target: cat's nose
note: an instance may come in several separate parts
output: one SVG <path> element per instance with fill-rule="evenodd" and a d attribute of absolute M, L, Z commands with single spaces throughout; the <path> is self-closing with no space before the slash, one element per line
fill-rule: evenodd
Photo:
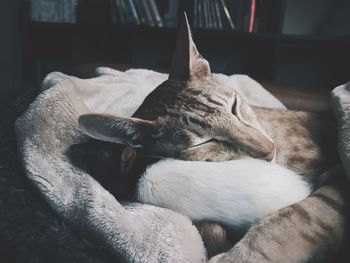
<path fill-rule="evenodd" d="M 266 155 L 263 159 L 267 161 L 272 161 L 274 158 L 276 154 L 276 147 L 274 147 L 270 153 Z"/>

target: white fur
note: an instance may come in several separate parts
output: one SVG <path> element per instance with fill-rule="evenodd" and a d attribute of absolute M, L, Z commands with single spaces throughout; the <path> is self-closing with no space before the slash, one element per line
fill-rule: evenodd
<path fill-rule="evenodd" d="M 311 186 L 297 174 L 276 164 L 254 159 L 236 160 L 218 163 L 206 162 L 193 162 L 167 159 L 148 167 L 138 183 L 137 197 L 140 202 L 151 204 L 172 209 L 187 216 L 194 221 L 209 220 L 221 223 L 233 228 L 244 228 L 250 226 L 272 212 L 300 201 L 311 193 Z"/>

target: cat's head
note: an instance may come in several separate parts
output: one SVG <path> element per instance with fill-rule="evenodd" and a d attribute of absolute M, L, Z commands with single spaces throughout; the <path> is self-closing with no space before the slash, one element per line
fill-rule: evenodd
<path fill-rule="evenodd" d="M 257 120 L 252 110 L 240 96 L 234 92 L 232 88 L 222 86 L 213 79 L 209 64 L 199 53 L 192 39 L 186 16 L 185 14 L 180 29 L 171 70 L 168 79 L 149 94 L 133 117 L 125 117 L 103 114 L 86 114 L 79 118 L 80 127 L 89 135 L 94 138 L 106 141 L 125 144 L 134 147 L 142 148 L 146 154 L 167 157 L 171 157 L 188 160 L 221 161 L 249 157 L 270 160 L 274 157 L 275 151 L 274 143 L 267 135 Z"/>

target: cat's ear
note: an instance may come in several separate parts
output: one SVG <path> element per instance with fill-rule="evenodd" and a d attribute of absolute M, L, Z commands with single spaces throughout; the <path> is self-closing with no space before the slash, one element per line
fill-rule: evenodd
<path fill-rule="evenodd" d="M 209 63 L 201 56 L 196 47 L 194 43 L 192 38 L 189 24 L 187 18 L 186 13 L 184 13 L 181 22 L 179 30 L 178 35 L 175 51 L 173 58 L 169 79 L 186 80 L 203 78 L 211 73 Z"/>
<path fill-rule="evenodd" d="M 79 117 L 79 125 L 86 134 L 93 138 L 105 141 L 116 143 L 126 144 L 132 147 L 142 147 L 142 141 L 144 140 L 144 136 L 152 131 L 155 126 L 154 122 L 131 117 L 122 117 L 104 114 L 86 114 Z"/>

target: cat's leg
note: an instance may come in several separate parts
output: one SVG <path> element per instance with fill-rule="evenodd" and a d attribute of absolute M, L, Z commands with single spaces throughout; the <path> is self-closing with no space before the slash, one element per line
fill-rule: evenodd
<path fill-rule="evenodd" d="M 224 227 L 219 224 L 213 222 L 205 221 L 197 225 L 197 228 L 201 236 L 205 246 L 209 258 L 218 254 L 228 251 L 238 240 L 233 240 L 232 235 L 229 230 L 225 229 Z"/>
<path fill-rule="evenodd" d="M 331 185 L 321 187 L 310 196 L 301 202 L 280 210 L 265 218 L 261 223 L 251 228 L 241 241 L 236 244 L 230 251 L 217 255 L 208 262 L 213 263 L 218 262 L 222 263 L 229 262 L 241 263 L 260 262 L 274 262 L 278 263 L 282 262 L 286 263 L 293 262 L 313 262 L 321 259 L 330 253 L 335 251 L 341 243 L 344 235 L 345 221 L 346 201 L 344 191 L 338 186 Z"/>

